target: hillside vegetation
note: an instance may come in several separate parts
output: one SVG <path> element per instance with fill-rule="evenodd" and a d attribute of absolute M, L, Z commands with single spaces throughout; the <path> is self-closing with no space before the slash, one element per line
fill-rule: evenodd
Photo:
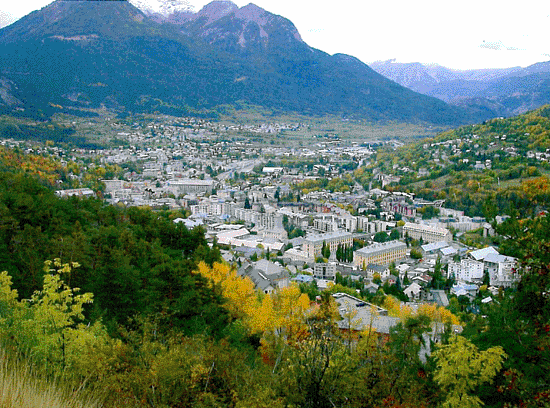
<path fill-rule="evenodd" d="M 444 199 L 448 207 L 464 210 L 469 215 L 483 215 L 483 204 L 490 201 L 500 213 L 505 212 L 512 208 L 520 208 L 532 214 L 547 208 L 550 196 L 548 175 L 550 168 L 548 161 L 550 157 L 550 106 L 546 105 L 538 109 L 516 117 L 495 119 L 476 125 L 464 126 L 454 130 L 444 132 L 435 137 L 392 151 L 382 152 L 372 167 L 379 167 L 384 171 L 401 177 L 400 181 L 389 186 L 389 189 L 414 192 L 419 196 L 428 199 Z M 418 174 L 421 169 L 425 169 L 425 175 Z"/>

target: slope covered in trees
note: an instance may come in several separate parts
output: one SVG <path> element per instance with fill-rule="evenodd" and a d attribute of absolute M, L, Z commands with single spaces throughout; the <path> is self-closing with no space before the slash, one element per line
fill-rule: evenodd
<path fill-rule="evenodd" d="M 546 105 L 538 109 L 516 117 L 495 119 L 477 125 L 465 126 L 442 133 L 435 138 L 423 140 L 415 144 L 401 148 L 396 151 L 388 151 L 380 153 L 377 162 L 371 165 L 400 177 L 400 181 L 387 188 L 403 191 L 414 192 L 420 197 L 430 200 L 441 199 L 446 200 L 446 206 L 464 211 L 471 216 L 481 216 L 484 212 L 484 205 L 488 200 L 501 214 L 512 208 L 520 208 L 531 215 L 547 209 L 550 195 L 548 174 L 550 169 L 548 162 L 550 155 L 547 151 L 550 147 L 550 106 Z"/>
<path fill-rule="evenodd" d="M 224 314 L 219 306 L 221 302 L 200 277 L 190 272 L 196 268 L 198 258 L 211 262 L 219 260 L 219 253 L 209 248 L 200 229 L 190 231 L 171 221 L 169 213 L 154 213 L 148 209 L 131 208 L 127 209 L 105 205 L 98 199 L 81 200 L 75 197 L 63 200 L 56 197 L 52 191 L 34 179 L 22 174 L 2 173 L 0 177 L 0 245 L 2 249 L 0 257 L 0 270 L 5 270 L 13 277 L 14 285 L 22 298 L 29 298 L 42 284 L 44 274 L 43 265 L 45 260 L 59 258 L 63 262 L 76 262 L 81 266 L 69 275 L 67 281 L 69 285 L 95 294 L 94 308 L 87 311 L 89 316 L 102 317 L 105 323 L 113 322 L 125 324 L 128 318 L 137 314 L 161 313 L 167 325 L 193 330 L 223 322 Z"/>

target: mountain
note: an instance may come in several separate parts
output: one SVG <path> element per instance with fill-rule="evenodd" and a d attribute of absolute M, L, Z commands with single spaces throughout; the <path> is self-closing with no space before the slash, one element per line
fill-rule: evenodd
<path fill-rule="evenodd" d="M 370 65 L 375 71 L 392 80 L 415 91 L 426 95 L 433 96 L 448 102 L 460 97 L 474 97 L 484 90 L 490 82 L 522 70 L 519 67 L 500 69 L 458 70 L 451 69 L 435 64 L 423 64 L 418 62 L 410 63 L 398 63 L 392 60 L 374 62 Z"/>
<path fill-rule="evenodd" d="M 371 63 L 372 68 L 386 77 L 417 92 L 437 98 L 457 106 L 468 108 L 484 109 L 496 116 L 513 116 L 539 107 L 550 102 L 550 62 L 538 63 L 525 68 L 517 67 L 498 69 L 467 70 L 463 71 L 453 70 L 437 65 L 426 65 L 419 63 L 397 63 L 393 60 Z"/>
<path fill-rule="evenodd" d="M 477 99 L 458 101 L 464 106 L 471 105 L 471 102 L 479 101 L 484 98 L 488 103 L 498 104 L 500 116 L 511 116 L 521 114 L 541 106 L 550 102 L 550 62 L 541 62 L 513 72 L 503 77 L 490 81 L 484 90 L 473 96 Z"/>
<path fill-rule="evenodd" d="M 184 114 L 227 109 L 227 105 L 239 107 L 262 106 L 275 111 L 318 115 L 333 114 L 375 121 L 421 122 L 440 124 L 470 123 L 491 117 L 481 110 L 473 114 L 471 110 L 450 106 L 439 100 L 416 93 L 385 78 L 357 59 L 343 54 L 329 55 L 306 44 L 291 21 L 252 4 L 239 8 L 230 1 L 214 1 L 196 13 L 178 10 L 161 18 L 159 13 L 151 18 L 127 1 L 89 1 L 57 0 L 41 10 L 32 13 L 0 31 L 0 105 L 5 111 L 22 110 L 45 114 L 57 109 L 74 112 L 102 106 L 120 111 Z"/>
<path fill-rule="evenodd" d="M 129 0 L 130 3 L 139 9 L 144 13 L 150 15 L 154 15 L 159 14 L 166 17 L 175 13 L 193 13 L 193 8 L 191 4 L 186 0 Z"/>

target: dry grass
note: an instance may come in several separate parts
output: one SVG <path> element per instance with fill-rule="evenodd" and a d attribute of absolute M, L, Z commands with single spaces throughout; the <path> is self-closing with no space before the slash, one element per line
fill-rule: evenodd
<path fill-rule="evenodd" d="M 0 352 L 0 407 L 5 408 L 99 408 L 101 405 L 98 399 L 81 390 L 70 390 L 59 382 L 46 381 L 42 379 L 37 371 L 24 362 L 7 357 L 5 353 Z"/>

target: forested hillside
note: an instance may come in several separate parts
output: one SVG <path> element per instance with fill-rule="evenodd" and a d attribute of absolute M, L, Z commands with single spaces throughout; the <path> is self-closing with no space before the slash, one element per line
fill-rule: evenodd
<path fill-rule="evenodd" d="M 536 110 L 511 118 L 501 118 L 444 132 L 432 139 L 423 140 L 395 151 L 388 151 L 379 155 L 378 160 L 372 167 L 379 167 L 384 171 L 400 177 L 400 181 L 387 187 L 391 189 L 414 192 L 419 196 L 430 200 L 439 199 L 445 200 L 446 206 L 464 211 L 471 216 L 481 216 L 484 212 L 484 204 L 490 202 L 501 214 L 513 208 L 520 209 L 527 215 L 536 213 L 548 209 L 550 184 L 548 180 L 550 152 L 550 107 L 546 105 Z"/>

